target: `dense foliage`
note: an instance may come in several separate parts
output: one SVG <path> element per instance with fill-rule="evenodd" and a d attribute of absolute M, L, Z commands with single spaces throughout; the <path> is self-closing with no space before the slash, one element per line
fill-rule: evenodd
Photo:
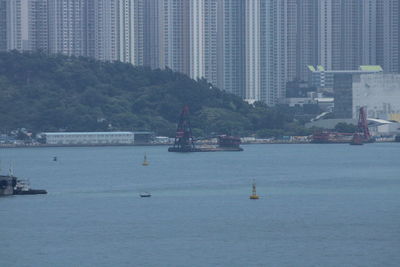
<path fill-rule="evenodd" d="M 343 133 L 355 133 L 357 129 L 357 127 L 356 126 L 352 124 L 348 124 L 343 122 L 341 122 L 337 124 L 336 125 L 334 129 L 335 129 L 335 131 Z"/>
<path fill-rule="evenodd" d="M 238 97 L 210 86 L 205 80 L 195 81 L 182 74 L 168 70 L 151 70 L 145 67 L 136 67 L 126 63 L 116 62 L 100 62 L 93 59 L 58 55 L 49 56 L 41 53 L 28 53 L 10 52 L 0 54 L 0 123 L 2 132 L 23 127 L 35 132 L 46 131 L 97 131 L 120 130 L 153 130 L 159 135 L 173 136 L 180 111 L 186 103 L 190 107 L 193 130 L 196 136 L 206 136 L 223 133 L 241 135 L 256 133 L 262 137 L 274 135 L 293 134 L 308 134 L 303 128 L 293 121 L 293 115 L 290 109 L 280 107 L 270 108 L 260 103 L 249 105 Z"/>

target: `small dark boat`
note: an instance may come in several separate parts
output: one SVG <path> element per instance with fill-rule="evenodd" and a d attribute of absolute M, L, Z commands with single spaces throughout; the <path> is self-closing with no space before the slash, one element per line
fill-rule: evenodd
<path fill-rule="evenodd" d="M 54 156 L 53 159 L 53 161 L 57 161 L 57 156 Z"/>
<path fill-rule="evenodd" d="M 146 197 L 151 197 L 151 193 L 147 192 L 142 192 L 144 193 L 140 193 L 140 197 L 143 197 L 141 198 Z"/>

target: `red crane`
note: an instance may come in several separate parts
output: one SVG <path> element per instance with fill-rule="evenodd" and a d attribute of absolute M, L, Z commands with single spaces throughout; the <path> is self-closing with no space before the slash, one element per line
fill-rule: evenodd
<path fill-rule="evenodd" d="M 189 106 L 185 105 L 180 115 L 180 116 L 176 132 L 174 143 L 174 145 L 167 150 L 170 152 L 194 152 L 198 150 L 195 148 L 194 141 L 192 135 L 192 131 L 189 118 Z"/>
<path fill-rule="evenodd" d="M 366 142 L 371 142 L 372 139 L 368 128 L 368 124 L 366 112 L 364 107 L 361 107 L 359 110 L 358 129 L 358 130 L 363 136 L 363 141 Z"/>

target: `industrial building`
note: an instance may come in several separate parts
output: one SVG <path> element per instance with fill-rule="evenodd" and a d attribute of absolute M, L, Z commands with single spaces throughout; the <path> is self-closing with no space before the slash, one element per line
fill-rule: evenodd
<path fill-rule="evenodd" d="M 45 138 L 45 143 L 49 145 L 77 145 L 75 146 L 84 145 L 134 145 L 149 144 L 151 141 L 154 135 L 152 132 L 46 132 L 41 134 Z"/>
<path fill-rule="evenodd" d="M 351 75 L 358 74 L 365 74 L 382 73 L 383 71 L 382 66 L 371 66 L 369 65 L 361 66 L 356 70 L 326 70 L 323 66 L 319 65 L 315 67 L 316 66 L 308 65 L 309 72 L 309 76 L 308 78 L 310 86 L 316 88 L 320 90 L 322 89 L 333 90 L 334 84 L 334 78 L 336 75 L 347 74 Z"/>
<path fill-rule="evenodd" d="M 377 73 L 373 74 L 359 73 L 345 73 L 341 74 L 335 74 L 334 79 L 334 114 L 335 118 L 358 118 L 358 111 L 360 107 L 365 107 L 367 111 L 367 116 L 370 118 L 391 119 L 400 113 L 400 74 Z"/>
<path fill-rule="evenodd" d="M 372 135 L 377 136 L 385 136 L 396 135 L 400 134 L 400 123 L 396 122 L 378 119 L 370 119 L 368 120 L 369 124 L 369 129 Z"/>
<path fill-rule="evenodd" d="M 370 74 L 366 75 L 362 75 L 353 78 L 352 89 L 352 117 L 355 118 L 358 116 L 357 110 L 362 106 L 366 107 L 368 117 L 389 120 L 393 120 L 399 116 L 400 116 L 400 74 Z"/>
<path fill-rule="evenodd" d="M 383 69 L 379 66 L 360 66 L 358 70 L 332 70 L 326 71 L 324 67 L 319 65 L 320 66 L 308 66 L 309 70 L 309 82 L 311 87 L 315 87 L 319 92 L 333 92 L 334 96 L 334 114 L 335 118 L 355 118 L 359 115 L 352 112 L 355 110 L 364 105 L 353 106 L 353 84 L 360 80 L 361 76 L 372 74 L 379 75 L 373 77 L 389 77 L 387 76 L 383 76 Z"/>

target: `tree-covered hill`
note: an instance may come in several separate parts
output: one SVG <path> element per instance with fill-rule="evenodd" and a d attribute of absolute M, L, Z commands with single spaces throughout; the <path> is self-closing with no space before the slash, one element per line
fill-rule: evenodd
<path fill-rule="evenodd" d="M 29 53 L 9 52 L 0 54 L 0 132 L 23 127 L 35 132 L 46 131 L 97 131 L 120 130 L 151 130 L 160 135 L 173 136 L 180 111 L 185 104 L 189 105 L 194 134 L 198 136 L 207 136 L 213 133 L 224 133 L 242 135 L 257 133 L 264 135 L 287 132 L 300 135 L 304 129 L 293 122 L 293 116 L 287 109 L 269 108 L 259 102 L 254 106 L 247 104 L 238 97 L 211 87 L 205 80 L 195 81 L 182 74 L 166 70 L 153 70 L 143 67 L 136 67 L 126 63 L 116 62 L 102 62 L 87 58 L 56 55 L 50 56 L 40 53 Z"/>

